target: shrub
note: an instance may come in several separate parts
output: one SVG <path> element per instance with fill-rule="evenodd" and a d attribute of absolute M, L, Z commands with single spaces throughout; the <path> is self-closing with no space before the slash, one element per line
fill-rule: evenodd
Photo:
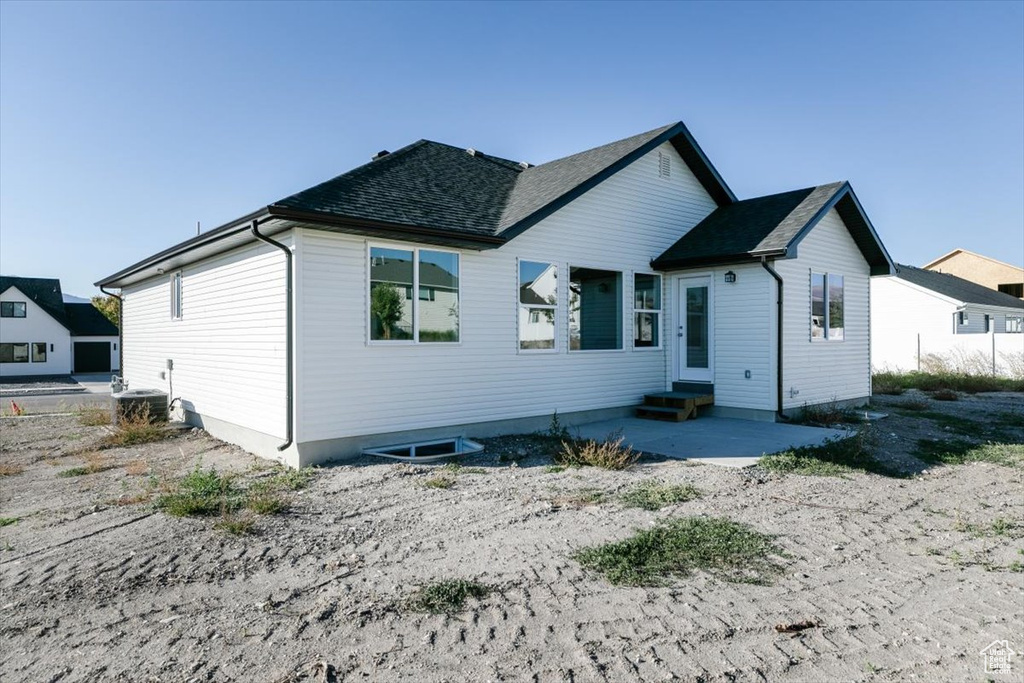
<path fill-rule="evenodd" d="M 108 447 L 120 447 L 153 442 L 165 439 L 171 434 L 160 424 L 154 424 L 151 419 L 148 405 L 136 410 L 131 410 L 119 416 L 115 431 L 104 439 L 103 444 Z"/>
<path fill-rule="evenodd" d="M 12 525 L 18 522 L 20 518 L 14 517 L 0 517 L 0 527 L 4 527 Z"/>
<path fill-rule="evenodd" d="M 670 520 L 652 528 L 640 530 L 625 540 L 583 549 L 573 556 L 585 568 L 599 572 L 613 585 L 660 585 L 673 575 L 685 576 L 697 570 L 704 571 L 728 581 L 764 583 L 779 570 L 771 558 L 781 553 L 770 538 L 746 525 L 722 518 L 690 517 Z"/>
<path fill-rule="evenodd" d="M 237 515 L 233 513 L 227 513 L 222 516 L 215 526 L 219 529 L 233 535 L 246 535 L 253 532 L 255 522 L 251 516 L 243 515 Z"/>
<path fill-rule="evenodd" d="M 872 393 L 878 395 L 901 395 L 904 391 L 904 387 L 901 382 L 899 377 L 896 373 L 888 372 L 875 373 L 872 377 Z"/>
<path fill-rule="evenodd" d="M 926 463 L 955 465 L 973 462 L 985 462 L 1010 467 L 1024 468 L 1024 444 L 1010 444 L 992 443 L 977 445 L 961 439 L 947 440 L 920 439 L 913 455 Z"/>
<path fill-rule="evenodd" d="M 562 448 L 555 456 L 556 463 L 565 466 L 593 466 L 611 470 L 623 470 L 633 465 L 640 458 L 640 453 L 627 446 L 623 446 L 624 437 L 617 434 L 611 434 L 604 441 L 588 440 L 570 440 L 562 441 Z"/>
<path fill-rule="evenodd" d="M 423 481 L 423 486 L 427 488 L 440 489 L 448 489 L 454 486 L 455 482 L 455 478 L 453 476 L 446 474 L 439 474 L 429 477 Z"/>
<path fill-rule="evenodd" d="M 197 464 L 195 469 L 178 482 L 176 490 L 160 497 L 157 501 L 156 506 L 175 516 L 203 516 L 231 512 L 239 508 L 242 503 L 241 493 L 229 476 L 219 474 L 214 469 L 201 470 Z"/>
<path fill-rule="evenodd" d="M 111 424 L 111 413 L 109 409 L 94 407 L 83 407 L 78 409 L 78 423 L 84 426 L 102 426 Z"/>
<path fill-rule="evenodd" d="M 814 476 L 843 476 L 857 471 L 874 473 L 886 476 L 900 477 L 904 476 L 900 471 L 880 462 L 871 454 L 867 436 L 863 432 L 859 432 L 851 436 L 839 439 L 831 439 L 820 445 L 800 447 L 761 457 L 758 464 L 767 470 L 785 474 L 796 474 Z"/>
<path fill-rule="evenodd" d="M 801 412 L 801 421 L 826 426 L 841 424 L 858 423 L 862 421 L 852 408 L 841 406 L 833 401 L 828 403 L 815 405 L 805 405 Z"/>
<path fill-rule="evenodd" d="M 459 579 L 439 581 L 422 586 L 412 597 L 409 601 L 409 606 L 416 610 L 423 611 L 448 614 L 461 611 L 469 598 L 482 599 L 492 592 L 492 588 L 479 582 Z"/>
<path fill-rule="evenodd" d="M 674 503 L 684 502 L 702 496 L 701 491 L 689 483 L 674 485 L 665 484 L 655 481 L 647 481 L 633 487 L 621 495 L 620 500 L 627 507 L 640 508 L 653 511 Z"/>
<path fill-rule="evenodd" d="M 23 473 L 25 468 L 23 466 L 10 463 L 0 463 L 0 476 L 14 476 Z"/>
<path fill-rule="evenodd" d="M 935 373 L 921 372 L 896 373 L 892 372 L 881 372 L 873 375 L 873 387 L 880 383 L 884 386 L 898 386 L 904 389 L 916 388 L 925 391 L 933 391 L 944 389 L 969 393 L 1007 391 L 1024 392 L 1024 379 L 1013 379 L 993 376 L 989 374 L 970 375 L 962 373 L 946 372 Z"/>

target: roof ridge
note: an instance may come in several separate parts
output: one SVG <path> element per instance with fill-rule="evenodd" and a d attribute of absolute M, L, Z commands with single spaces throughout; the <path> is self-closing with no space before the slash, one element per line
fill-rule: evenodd
<path fill-rule="evenodd" d="M 661 134 L 674 127 L 682 124 L 681 120 L 643 132 L 632 135 L 590 148 L 532 166 L 528 170 L 538 169 L 551 164 L 594 152 L 595 151 L 615 145 L 634 138 L 638 138 L 648 136 L 656 137 Z"/>

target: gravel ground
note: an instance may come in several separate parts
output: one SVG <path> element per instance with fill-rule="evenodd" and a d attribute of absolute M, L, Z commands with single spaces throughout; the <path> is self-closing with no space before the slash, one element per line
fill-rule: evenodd
<path fill-rule="evenodd" d="M 1024 395 L 989 394 L 943 403 L 912 393 L 875 402 L 894 415 L 869 427 L 879 455 L 916 473 L 905 479 L 858 473 L 842 477 L 810 477 L 647 459 L 621 473 L 586 468 L 552 471 L 531 438 L 489 439 L 487 452 L 462 464 L 483 470 L 455 472 L 450 489 L 423 486 L 439 469 L 370 459 L 320 470 L 284 514 L 258 517 L 252 535 L 230 536 L 210 518 L 173 518 L 155 509 L 146 496 L 201 464 L 251 480 L 269 476 L 266 463 L 198 431 L 186 432 L 155 444 L 95 450 L 108 428 L 81 426 L 73 416 L 0 419 L 0 517 L 18 519 L 0 528 L 0 676 L 5 681 L 705 681 L 985 681 L 980 650 L 995 639 L 1007 639 L 1018 653 L 1024 648 L 1024 470 L 989 464 L 926 466 L 911 455 L 919 439 L 962 437 L 1021 442 Z M 771 585 L 728 583 L 699 573 L 656 588 L 617 587 L 580 568 L 570 555 L 579 548 L 626 537 L 658 520 L 689 515 L 726 516 L 773 535 L 786 553 L 784 570 Z M 586 504 L 571 501 L 582 489 L 616 492 L 648 479 L 693 484 L 704 496 L 652 512 L 609 502 Z M 417 587 L 432 580 L 474 578 L 497 590 L 450 616 L 413 611 L 405 602 Z M 774 625 L 806 620 L 819 624 L 793 636 L 776 632 Z M 913 416 L 904 404 L 917 401 L 950 420 Z M 62 478 L 57 474 L 74 466 L 91 466 L 92 474 Z M 1017 660 L 1013 674 L 995 680 L 1024 680 Z"/>

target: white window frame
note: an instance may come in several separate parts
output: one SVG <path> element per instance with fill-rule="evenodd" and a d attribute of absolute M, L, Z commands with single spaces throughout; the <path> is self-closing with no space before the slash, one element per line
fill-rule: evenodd
<path fill-rule="evenodd" d="M 182 320 L 182 301 L 183 279 L 182 271 L 179 270 L 172 273 L 169 278 L 170 294 L 170 320 Z"/>
<path fill-rule="evenodd" d="M 1024 316 L 1019 316 L 1007 315 L 1004 319 L 1004 333 L 1011 334 L 1017 334 L 1024 333 Z"/>
<path fill-rule="evenodd" d="M 462 298 L 462 252 L 457 250 L 441 248 L 428 245 L 422 247 L 409 244 L 378 241 L 367 241 L 364 258 L 365 276 L 364 300 L 365 310 L 364 322 L 365 330 L 365 342 L 367 346 L 393 347 L 410 346 L 443 347 L 461 346 L 463 338 Z M 394 249 L 412 252 L 413 276 L 411 303 L 413 320 L 412 339 L 406 340 L 376 340 L 371 338 L 372 330 L 370 290 L 371 286 L 371 256 L 373 248 Z M 420 309 L 419 286 L 420 251 L 428 251 L 457 255 L 457 265 L 458 295 L 457 300 L 458 340 L 449 342 L 419 342 L 419 317 Z"/>
<path fill-rule="evenodd" d="M 561 352 L 559 329 L 559 311 L 562 297 L 561 290 L 561 263 L 549 259 L 518 257 L 515 262 L 516 274 L 515 311 L 517 352 L 523 354 L 551 354 Z M 546 264 L 555 268 L 558 284 L 556 284 L 556 301 L 554 305 L 527 305 L 522 303 L 520 299 L 520 293 L 523 284 L 521 280 L 521 265 L 524 261 L 529 263 Z M 552 349 L 522 349 L 522 341 L 519 336 L 519 309 L 525 305 L 531 311 L 535 309 L 552 311 L 554 318 L 554 335 Z"/>
<path fill-rule="evenodd" d="M 845 274 L 826 271 L 816 271 L 811 269 L 809 279 L 809 301 L 808 324 L 809 339 L 813 343 L 841 343 L 846 341 L 846 306 L 847 300 L 845 294 Z M 832 275 L 843 278 L 843 315 L 844 319 L 843 336 L 840 340 L 830 336 L 830 317 L 829 294 L 830 288 L 829 279 Z M 824 313 L 823 328 L 825 334 L 821 337 L 814 337 L 813 332 L 813 277 L 820 274 L 823 278 L 823 293 Z"/>
<path fill-rule="evenodd" d="M 620 268 L 575 261 L 571 261 L 566 266 L 565 309 L 564 325 L 567 353 L 572 354 L 626 353 L 627 347 L 625 341 L 627 326 L 631 334 L 631 324 L 626 319 L 628 310 L 631 318 L 631 308 L 624 305 L 626 293 L 625 278 L 630 271 Z M 619 348 L 603 349 L 584 349 L 572 350 L 571 345 L 571 275 L 572 268 L 599 270 L 620 274 L 620 326 L 621 335 Z"/>
<path fill-rule="evenodd" d="M 631 298 L 633 306 L 631 318 L 631 348 L 635 351 L 662 351 L 664 332 L 663 326 L 664 294 L 664 277 L 658 273 L 643 271 L 632 271 L 632 285 Z M 636 304 L 636 279 L 637 275 L 649 275 L 658 278 L 659 301 L 661 305 L 658 309 L 635 308 Z M 658 332 L 655 345 L 650 346 L 636 346 L 636 317 L 637 313 L 652 313 L 657 315 L 658 325 Z"/>

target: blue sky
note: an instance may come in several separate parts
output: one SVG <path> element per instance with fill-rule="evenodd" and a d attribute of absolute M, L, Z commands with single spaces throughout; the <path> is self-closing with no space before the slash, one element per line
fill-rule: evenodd
<path fill-rule="evenodd" d="M 958 246 L 1018 264 L 1024 261 L 1024 2 L 924 3 L 455 3 L 25 3 L 0 1 L 0 269 L 4 274 L 61 277 L 65 291 L 89 296 L 94 281 L 195 233 L 196 220 L 208 229 L 370 160 L 371 154 L 425 137 L 535 164 L 682 119 L 741 199 L 849 178 L 895 260 L 919 265 Z"/>

